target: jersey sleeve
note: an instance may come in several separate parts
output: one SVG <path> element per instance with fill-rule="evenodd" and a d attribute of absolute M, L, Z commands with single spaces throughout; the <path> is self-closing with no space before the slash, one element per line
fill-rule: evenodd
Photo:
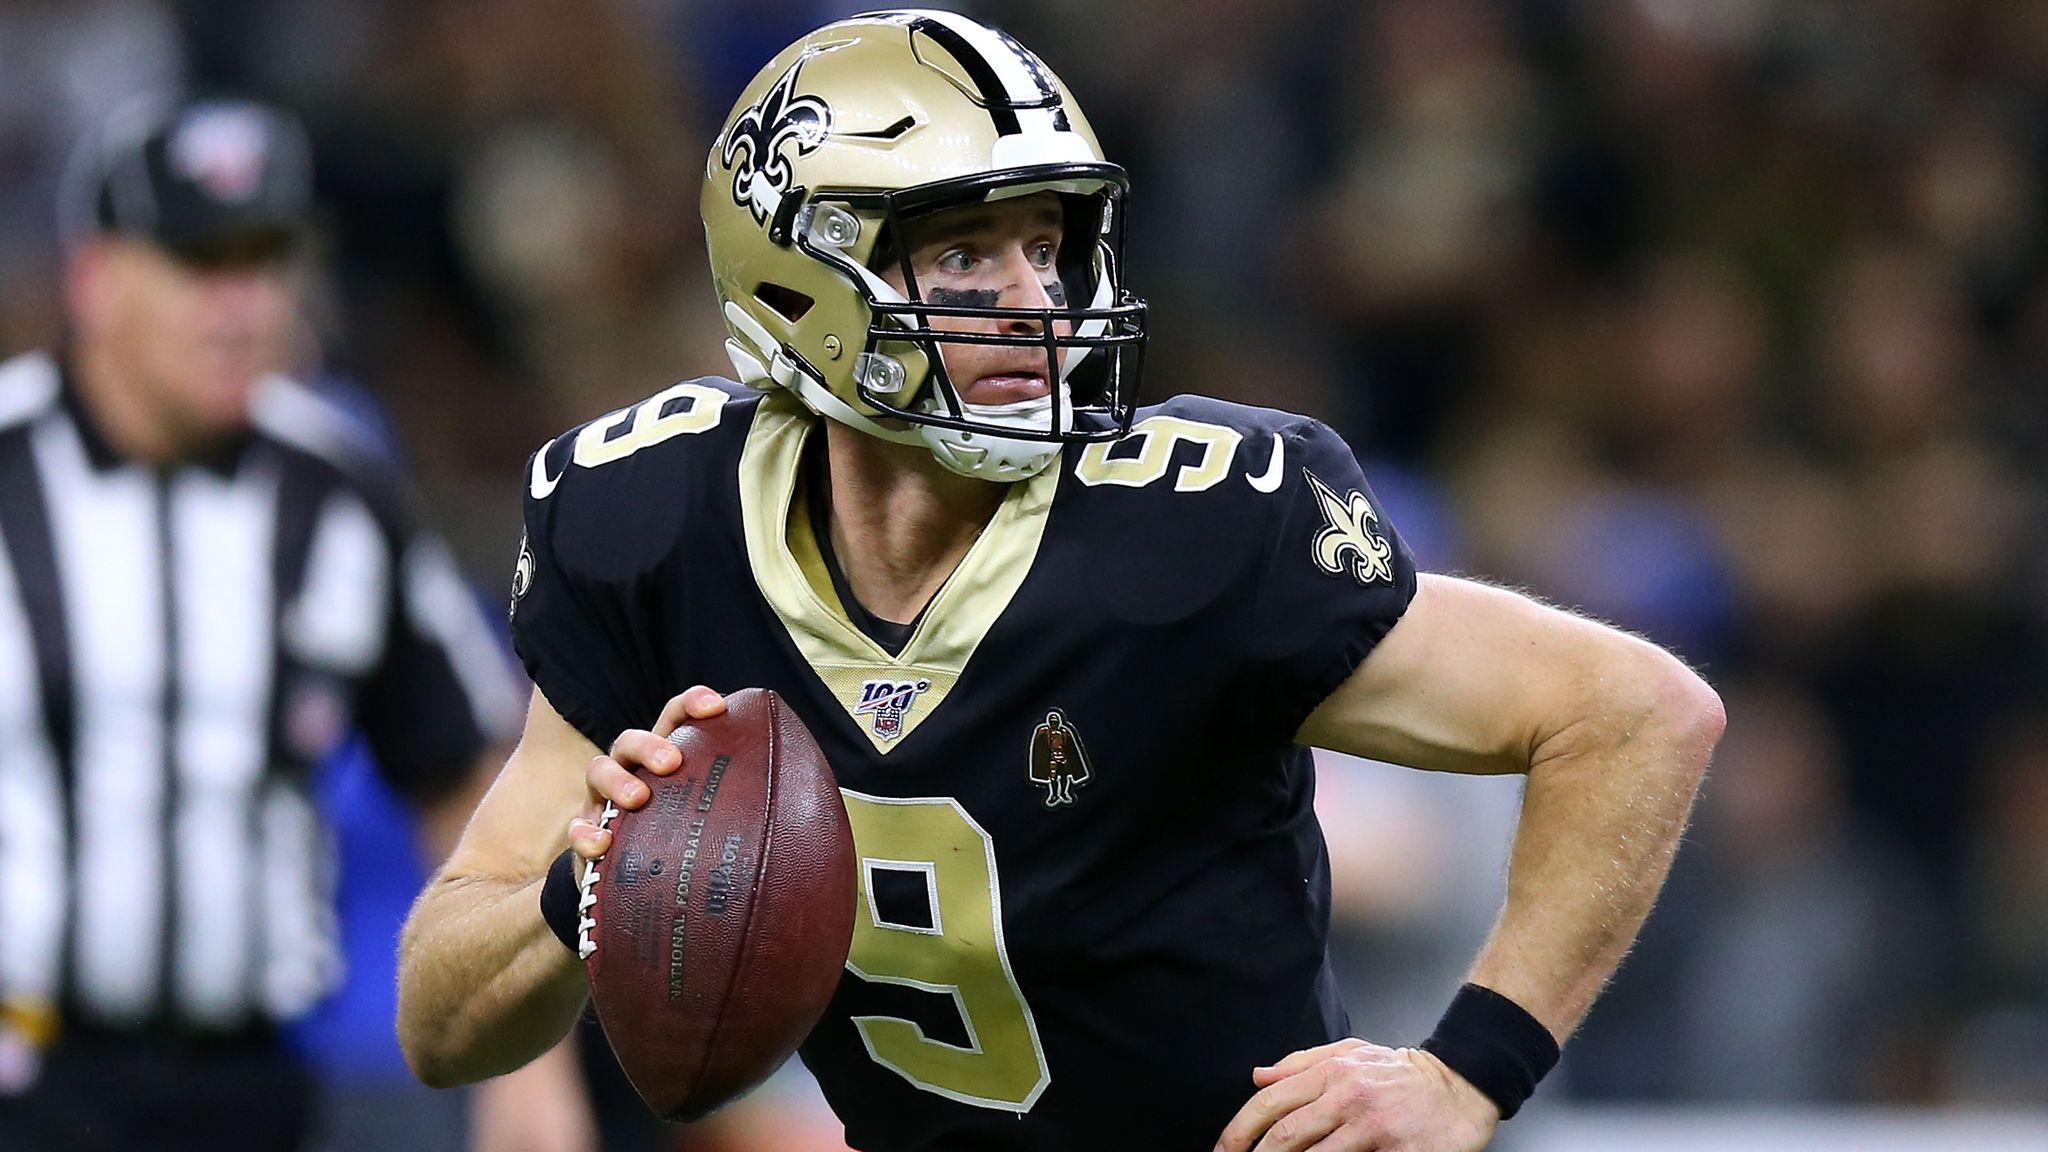
<path fill-rule="evenodd" d="M 1417 579 L 1412 555 L 1378 504 L 1349 445 L 1326 425 L 1305 419 L 1282 432 L 1284 451 L 1262 554 L 1252 569 L 1248 610 L 1237 615 L 1245 632 L 1240 643 L 1247 658 L 1243 698 L 1251 704 L 1254 727 L 1263 735 L 1290 740 L 1306 717 L 1349 676 L 1401 617 L 1415 593 Z"/>
<path fill-rule="evenodd" d="M 531 680 L 556 711 L 602 750 L 624 729 L 651 726 L 665 701 L 657 695 L 657 662 L 652 644 L 659 627 L 652 614 L 658 572 L 625 554 L 644 538 L 645 526 L 625 523 L 629 503 L 575 486 L 593 477 L 588 469 L 568 468 L 569 437 L 564 436 L 543 449 L 528 470 L 533 479 L 524 496 L 524 533 L 513 581 L 510 620 L 514 647 Z"/>
<path fill-rule="evenodd" d="M 519 712 L 519 690 L 501 637 L 495 632 L 470 584 L 461 576 L 445 544 L 434 535 L 399 524 L 393 528 L 391 596 L 383 656 L 362 685 L 356 718 L 374 753 L 379 772 L 394 789 L 415 802 L 431 801 L 454 791 L 467 781 L 479 757 L 490 744 L 507 742 L 514 736 Z"/>

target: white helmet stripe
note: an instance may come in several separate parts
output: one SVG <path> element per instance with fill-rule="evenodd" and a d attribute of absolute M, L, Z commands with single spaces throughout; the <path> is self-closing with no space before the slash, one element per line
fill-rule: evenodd
<path fill-rule="evenodd" d="M 877 15 L 908 19 L 913 32 L 922 31 L 953 55 L 977 87 L 998 133 L 1004 137 L 1026 132 L 1037 134 L 1071 129 L 1057 89 L 1042 62 L 1012 38 L 958 13 L 930 10 L 906 10 Z"/>
<path fill-rule="evenodd" d="M 931 10 L 918 13 L 924 18 L 944 25 L 950 29 L 983 59 L 1004 85 L 1006 95 L 1012 104 L 1035 104 L 1057 96 L 1056 90 L 1031 68 L 1021 46 L 999 35 L 995 30 L 959 13 Z"/>

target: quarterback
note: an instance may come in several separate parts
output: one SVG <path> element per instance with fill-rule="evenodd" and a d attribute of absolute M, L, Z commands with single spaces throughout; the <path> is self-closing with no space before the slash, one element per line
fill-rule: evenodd
<path fill-rule="evenodd" d="M 1715 693 L 1657 647 L 1504 590 L 1418 572 L 1344 442 L 1311 418 L 1190 397 L 1136 407 L 1146 314 L 1120 267 L 1128 188 L 1066 88 L 1039 58 L 1005 34 L 949 12 L 891 10 L 825 26 L 775 57 L 742 95 L 711 148 L 701 210 L 737 381 L 692 379 L 560 436 L 531 458 L 512 610 L 514 641 L 535 685 L 522 741 L 412 915 L 403 941 L 398 1032 L 412 1066 L 430 1084 L 469 1082 L 520 1066 L 552 1046 L 583 1008 L 584 975 L 540 911 L 544 879 L 558 853 L 602 854 L 597 806 L 646 802 L 634 770 L 675 771 L 670 729 L 724 707 L 716 688 L 773 687 L 817 736 L 843 787 L 862 863 L 854 948 L 834 1002 L 801 1051 L 858 1149 L 1475 1150 L 1526 1100 L 1634 937 L 1660 886 L 1723 718 Z M 1309 745 L 1440 771 L 1527 775 L 1505 909 L 1433 1036 L 1413 1049 L 1353 1038 L 1325 958 L 1330 886 Z"/>

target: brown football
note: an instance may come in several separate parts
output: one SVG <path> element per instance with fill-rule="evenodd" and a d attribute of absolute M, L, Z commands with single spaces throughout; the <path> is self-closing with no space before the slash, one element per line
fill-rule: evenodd
<path fill-rule="evenodd" d="M 666 1120 L 698 1119 L 763 1081 L 802 1043 L 832 997 L 849 954 L 856 900 L 854 847 L 847 815 L 832 772 L 809 731 L 772 690 L 748 689 L 730 694 L 723 716 L 687 723 L 669 738 L 683 751 L 683 768 L 666 777 L 640 772 L 653 791 L 648 804 L 633 812 L 605 811 L 614 838 L 607 854 L 587 867 L 583 883 L 583 951 L 592 1003 L 625 1073 L 648 1105 Z"/>

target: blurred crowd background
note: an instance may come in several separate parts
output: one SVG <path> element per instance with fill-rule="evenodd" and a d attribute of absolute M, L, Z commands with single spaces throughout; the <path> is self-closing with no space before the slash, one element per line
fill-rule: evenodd
<path fill-rule="evenodd" d="M 1008 28 L 1060 71 L 1135 184 L 1128 278 L 1154 304 L 1147 400 L 1187 390 L 1311 412 L 1344 430 L 1426 567 L 1515 583 L 1671 644 L 1721 688 L 1733 721 L 1666 900 L 1541 1100 L 2048 1103 L 2048 490 L 2048 3 L 2014 0 L 990 0 L 958 6 Z M 387 414 L 436 522 L 493 589 L 512 568 L 520 465 L 553 432 L 690 375 L 726 371 L 695 207 L 705 150 L 731 99 L 772 52 L 825 18 L 873 6 L 808 0 L 0 0 L 0 353 L 59 339 L 54 188 L 71 141 L 133 93 L 183 86 L 270 97 L 303 115 L 314 139 L 328 237 L 305 370 L 362 387 Z M 1331 760 L 1322 803 L 1344 882 L 1337 946 L 1361 1029 L 1406 1042 L 1426 1032 L 1492 914 L 1515 796 L 1498 781 L 1446 781 Z"/>

